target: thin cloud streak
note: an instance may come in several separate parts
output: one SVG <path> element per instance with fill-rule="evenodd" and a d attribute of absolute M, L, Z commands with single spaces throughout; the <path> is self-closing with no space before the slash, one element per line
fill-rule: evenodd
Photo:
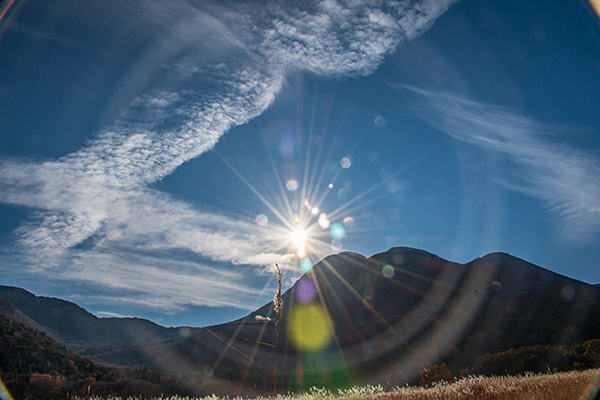
<path fill-rule="evenodd" d="M 196 261 L 178 260 L 168 253 L 163 260 L 155 254 L 145 251 L 134 253 L 129 249 L 105 249 L 100 245 L 91 250 L 77 253 L 73 251 L 67 265 L 63 264 L 59 267 L 51 269 L 55 280 L 73 283 L 77 283 L 79 287 L 102 287 L 104 293 L 113 293 L 108 297 L 121 298 L 126 294 L 133 304 L 168 312 L 183 310 L 186 305 L 207 306 L 215 307 L 222 306 L 235 307 L 242 310 L 251 310 L 251 305 L 261 301 L 255 290 L 245 284 L 245 275 L 241 271 L 219 268 Z M 98 299 L 97 295 L 86 295 L 78 297 L 89 297 L 88 301 Z"/>
<path fill-rule="evenodd" d="M 512 185 L 512 188 L 533 196 L 545 202 L 551 210 L 556 211 L 568 228 L 567 235 L 577 239 L 585 239 L 586 236 L 600 234 L 600 163 L 590 155 L 550 141 L 551 134 L 559 132 L 559 128 L 546 125 L 506 108 L 477 102 L 461 96 L 424 90 L 412 87 L 402 86 L 421 96 L 422 100 L 419 104 L 418 110 L 431 125 L 458 140 L 501 154 L 516 165 L 515 176 L 522 184 Z"/>
<path fill-rule="evenodd" d="M 188 50 L 185 55 L 166 62 L 164 56 L 158 58 L 162 65 L 144 68 L 164 71 L 166 84 L 137 98 L 119 123 L 105 130 L 80 150 L 55 160 L 41 162 L 9 159 L 0 162 L 0 201 L 37 209 L 16 231 L 18 245 L 36 262 L 39 273 L 63 268 L 62 279 L 109 279 L 103 283 L 117 287 L 131 277 L 116 267 L 129 261 L 118 259 L 106 262 L 103 272 L 74 267 L 73 256 L 90 263 L 96 258 L 98 249 L 120 249 L 124 247 L 165 252 L 187 250 L 216 262 L 261 266 L 290 261 L 273 242 L 258 235 L 253 226 L 216 215 L 202 212 L 148 187 L 171 173 L 183 163 L 213 148 L 221 136 L 231 128 L 245 123 L 265 111 L 280 90 L 289 71 L 302 70 L 325 76 L 355 76 L 371 73 L 398 44 L 427 30 L 454 1 L 425 0 L 411 3 L 386 1 L 341 2 L 326 0 L 301 7 L 274 1 L 268 5 L 236 4 L 235 11 L 219 8 L 200 10 L 183 3 L 177 3 L 177 13 L 166 13 L 161 2 L 150 2 L 148 9 L 156 12 L 155 16 L 141 15 L 141 20 L 156 21 L 157 26 L 177 27 L 164 39 Z M 148 261 L 146 281 L 153 280 L 152 294 L 170 296 L 190 286 L 186 279 L 170 280 L 153 269 L 162 259 Z M 195 304 L 212 305 L 230 304 L 229 287 L 216 287 L 208 297 L 189 301 Z M 211 45 L 201 41 L 213 33 L 223 40 L 225 50 L 213 51 L 207 62 L 195 54 L 205 52 Z M 214 285 L 215 279 L 210 276 L 192 280 L 200 287 Z M 152 60 L 158 49 L 151 49 L 141 60 Z M 137 284 L 126 284 L 122 289 L 135 290 Z M 134 266 L 137 272 L 144 273 L 143 266 Z M 176 87 L 168 88 L 168 82 L 177 82 Z M 202 32 L 195 36 L 194 27 Z M 242 300 L 235 305 L 245 307 Z"/>

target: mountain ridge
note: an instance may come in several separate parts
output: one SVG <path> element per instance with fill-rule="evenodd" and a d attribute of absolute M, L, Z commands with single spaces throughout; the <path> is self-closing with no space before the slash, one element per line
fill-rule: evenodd
<path fill-rule="evenodd" d="M 272 301 L 236 321 L 190 330 L 184 335 L 146 320 L 109 318 L 93 320 L 109 331 L 110 336 L 75 344 L 79 354 L 111 364 L 151 368 L 175 375 L 212 370 L 215 376 L 234 381 L 247 381 L 262 387 L 269 387 L 275 353 L 279 358 L 279 386 L 295 391 L 313 385 L 390 384 L 414 383 L 425 364 L 445 362 L 457 376 L 460 370 L 471 368 L 479 357 L 523 346 L 555 346 L 579 344 L 600 337 L 600 288 L 553 272 L 506 253 L 491 253 L 463 264 L 449 261 L 427 251 L 405 247 L 392 247 L 387 251 L 368 257 L 352 252 L 343 252 L 324 258 L 283 293 L 283 317 L 276 331 L 274 322 L 258 322 L 256 316 L 275 318 Z M 42 322 L 23 312 L 27 316 L 38 323 Z M 253 359 L 252 363 L 242 353 Z"/>
<path fill-rule="evenodd" d="M 181 337 L 179 333 L 180 327 L 165 327 L 146 319 L 131 317 L 116 318 L 112 317 L 104 318 L 98 317 L 73 302 L 53 297 L 38 296 L 22 288 L 0 285 L 0 297 L 8 300 L 21 315 L 27 326 L 46 333 L 73 351 L 79 351 L 91 345 L 108 344 L 123 342 L 132 342 L 148 340 L 163 340 Z"/>

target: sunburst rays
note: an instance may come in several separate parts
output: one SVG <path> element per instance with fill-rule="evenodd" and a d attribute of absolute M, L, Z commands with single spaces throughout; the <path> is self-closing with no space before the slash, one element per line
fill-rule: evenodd
<path fill-rule="evenodd" d="M 296 338 L 307 348 L 297 348 L 296 371 L 306 371 L 305 359 L 301 354 L 305 351 L 311 354 L 327 351 L 330 356 L 335 352 L 336 366 L 347 376 L 356 376 L 354 372 L 361 361 L 353 357 L 349 362 L 343 349 L 345 345 L 338 336 L 332 313 L 341 313 L 350 323 L 348 329 L 356 331 L 362 337 L 361 327 L 353 322 L 353 315 L 336 292 L 326 288 L 332 284 L 331 280 L 339 282 L 342 289 L 350 293 L 353 301 L 365 308 L 375 321 L 383 326 L 391 340 L 401 341 L 403 334 L 397 332 L 398 327 L 388 322 L 348 280 L 342 271 L 329 264 L 325 256 L 346 249 L 343 242 L 347 237 L 369 235 L 382 227 L 360 226 L 361 217 L 368 214 L 380 201 L 404 188 L 395 186 L 394 190 L 389 189 L 389 183 L 433 154 L 446 143 L 438 145 L 411 162 L 401 165 L 383 179 L 374 179 L 371 185 L 350 198 L 341 196 L 337 185 L 352 168 L 360 168 L 354 165 L 354 154 L 368 135 L 369 128 L 364 128 L 359 137 L 339 159 L 334 155 L 337 141 L 342 137 L 343 128 L 342 124 L 330 129 L 332 119 L 331 108 L 327 108 L 320 135 L 315 134 L 317 108 L 313 106 L 307 130 L 297 142 L 303 144 L 291 151 L 287 141 L 285 150 L 294 154 L 294 158 L 277 152 L 281 150 L 268 141 L 274 138 L 261 135 L 264 150 L 257 154 L 252 169 L 230 157 L 221 149 L 213 150 L 223 163 L 255 197 L 260 203 L 245 201 L 240 204 L 245 213 L 238 218 L 255 220 L 258 234 L 262 234 L 270 240 L 276 252 L 281 254 L 281 265 L 285 271 L 288 285 L 296 276 L 307 273 L 315 288 L 315 296 L 308 300 L 296 299 L 294 293 L 289 296 L 283 319 L 293 325 L 293 320 L 318 319 L 314 326 L 319 332 L 302 331 L 302 336 L 321 333 L 319 342 L 307 337 Z M 236 338 L 246 334 L 243 323 L 236 327 L 213 368 L 217 368 L 230 350 L 229 346 L 239 346 L 250 359 L 260 359 L 264 366 L 270 363 L 264 354 L 274 350 L 261 349 L 260 342 L 269 343 L 273 338 L 273 328 L 266 323 L 253 335 L 254 344 L 240 343 Z M 312 271 L 314 264 L 323 258 L 321 271 Z M 240 360 L 240 364 L 252 369 L 252 362 Z M 288 327 L 284 331 L 289 333 L 292 328 Z M 377 127 L 375 121 L 370 126 Z M 256 293 L 262 297 L 266 293 Z M 302 376 L 296 376 L 301 382 Z"/>

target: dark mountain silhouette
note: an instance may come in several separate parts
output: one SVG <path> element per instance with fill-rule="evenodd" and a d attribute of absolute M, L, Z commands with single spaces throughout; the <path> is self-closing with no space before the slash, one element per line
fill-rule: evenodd
<path fill-rule="evenodd" d="M 5 286 L 0 286 L 0 297 L 9 301 L 20 313 L 26 324 L 34 328 L 45 332 L 72 350 L 77 351 L 93 345 L 152 340 L 157 341 L 176 338 L 181 338 L 181 330 L 190 328 L 167 328 L 144 319 L 134 318 L 99 318 L 74 303 L 56 298 L 37 296 L 21 288 Z"/>
<path fill-rule="evenodd" d="M 10 376 L 4 376 L 4 380 L 24 374 L 30 374 L 45 369 L 56 371 L 64 376 L 71 376 L 83 373 L 97 372 L 97 367 L 89 361 L 75 355 L 43 332 L 30 326 L 31 322 L 17 310 L 6 300 L 0 298 L 0 355 L 0 371 L 10 372 Z"/>
<path fill-rule="evenodd" d="M 10 302 L 0 298 L 0 375 L 16 399 L 21 399 L 26 397 L 35 398 L 43 398 L 36 395 L 42 392 L 49 398 L 63 398 L 62 394 L 49 374 L 58 375 L 73 382 L 79 382 L 79 386 L 85 386 L 85 379 L 94 376 L 105 374 L 108 370 L 69 351 L 41 330 L 40 327 L 14 308 Z M 78 385 L 74 383 L 70 386 L 71 394 L 76 391 Z"/>
<path fill-rule="evenodd" d="M 335 387 L 367 383 L 393 385 L 418 382 L 420 370 L 426 365 L 445 362 L 454 374 L 471 369 L 486 353 L 500 353 L 524 346 L 573 346 L 600 337 L 600 288 L 559 275 L 505 253 L 493 253 L 464 264 L 451 262 L 425 251 L 402 247 L 397 247 L 369 258 L 348 252 L 330 256 L 321 261 L 283 294 L 284 305 L 277 350 L 277 382 L 280 389 L 293 390 L 316 386 Z M 88 346 L 79 353 L 117 365 L 146 366 L 174 375 L 211 376 L 266 389 L 272 387 L 277 329 L 273 321 L 258 321 L 257 316 L 274 318 L 273 307 L 270 303 L 241 319 L 225 324 L 202 328 L 188 337 L 162 336 L 163 341 L 135 342 L 136 338 L 152 336 L 128 333 L 146 331 L 142 324 L 160 332 L 166 332 L 145 322 L 128 320 L 130 327 L 114 319 L 108 323 L 121 324 L 119 330 L 82 314 L 82 323 L 97 324 L 107 331 L 94 343 L 96 336 L 79 333 L 51 331 L 59 337 L 84 338 Z M 47 321 L 17 306 L 28 317 L 51 332 Z M 201 378 L 189 386 L 203 386 Z"/>
<path fill-rule="evenodd" d="M 30 399 L 53 399 L 88 398 L 91 394 L 105 397 L 109 395 L 125 397 L 132 393 L 144 398 L 154 398 L 164 395 L 192 396 L 191 392 L 182 384 L 172 378 L 144 368 L 131 369 L 113 368 L 95 363 L 70 351 L 45 332 L 41 327 L 15 308 L 8 300 L 0 298 L 0 377 L 13 398 L 17 400 Z M 192 395 L 205 397 L 209 392 L 196 392 Z"/>

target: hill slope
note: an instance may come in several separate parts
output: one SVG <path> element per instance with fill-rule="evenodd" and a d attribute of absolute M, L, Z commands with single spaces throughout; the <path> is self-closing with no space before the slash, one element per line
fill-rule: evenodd
<path fill-rule="evenodd" d="M 74 303 L 56 298 L 37 296 L 21 288 L 5 286 L 0 286 L 0 298 L 4 298 L 14 306 L 29 323 L 29 325 L 35 329 L 44 331 L 73 351 L 78 351 L 93 345 L 108 344 L 151 340 L 158 341 L 170 339 L 181 338 L 178 328 L 166 328 L 147 320 L 136 318 L 99 318 Z"/>
<path fill-rule="evenodd" d="M 600 336 L 600 290 L 595 286 L 564 277 L 507 254 L 494 253 L 465 264 L 453 263 L 425 251 L 399 247 L 367 258 L 355 253 L 342 253 L 328 257 L 315 265 L 310 273 L 303 276 L 284 295 L 283 319 L 279 328 L 278 381 L 287 389 L 329 385 L 334 386 L 369 383 L 400 384 L 418 381 L 420 370 L 428 363 L 446 362 L 454 373 L 473 366 L 477 358 L 486 353 L 495 353 L 522 346 L 576 344 Z M 249 342 L 276 343 L 276 329 L 273 323 L 258 323 L 255 316 L 274 317 L 270 302 L 246 317 L 232 323 L 210 327 L 185 339 L 159 344 L 99 346 L 85 352 L 116 363 L 131 360 L 178 374 L 215 367 L 215 375 L 237 380 L 250 379 L 268 386 L 272 378 L 267 371 L 273 371 L 274 348 Z M 250 356 L 254 363 L 237 352 Z"/>
<path fill-rule="evenodd" d="M 265 388 L 271 387 L 276 351 L 278 363 L 278 384 L 283 389 L 292 390 L 317 386 L 346 386 L 365 383 L 399 385 L 418 382 L 420 370 L 428 363 L 446 362 L 454 373 L 472 368 L 478 358 L 487 353 L 497 353 L 521 346 L 578 344 L 600 337 L 600 288 L 559 275 L 507 254 L 493 253 L 464 264 L 454 263 L 422 250 L 398 247 L 368 258 L 348 252 L 330 256 L 321 261 L 284 293 L 283 317 L 278 330 L 273 322 L 259 322 L 255 316 L 274 317 L 271 302 L 242 319 L 230 323 L 204 328 L 185 338 L 171 336 L 171 340 L 134 343 L 135 338 L 158 336 L 165 340 L 164 330 L 144 321 L 127 320 L 130 327 L 119 332 L 120 320 L 90 318 L 82 314 L 90 324 L 97 323 L 109 332 L 99 340 L 81 333 L 90 345 L 83 353 L 119 365 L 142 365 L 159 369 L 168 374 L 208 374 Z M 26 309 L 21 312 L 46 327 Z M 72 332 L 63 332 L 62 337 L 72 338 Z M 136 337 L 126 335 L 131 332 L 139 332 Z"/>
<path fill-rule="evenodd" d="M 0 298 L 0 355 L 0 371 L 10 371 L 9 379 L 13 379 L 20 375 L 28 376 L 33 372 L 48 373 L 52 371 L 64 376 L 73 376 L 79 374 L 85 375 L 99 371 L 94 364 L 75 355 L 44 333 L 29 327 L 22 323 L 23 319 L 19 312 L 6 300 Z"/>

